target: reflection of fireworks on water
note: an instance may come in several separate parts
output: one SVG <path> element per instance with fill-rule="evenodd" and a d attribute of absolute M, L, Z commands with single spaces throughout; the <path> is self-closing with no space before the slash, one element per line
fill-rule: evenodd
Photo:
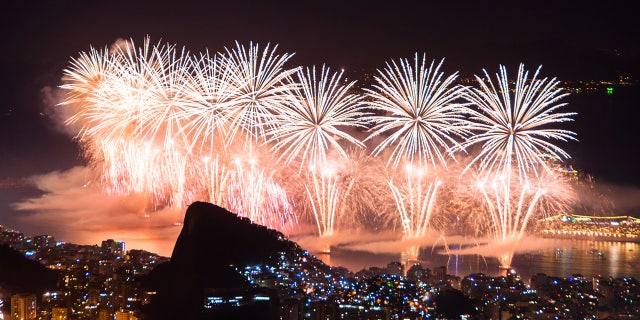
<path fill-rule="evenodd" d="M 549 203 L 561 203 L 550 194 L 553 183 L 560 181 L 563 177 L 557 177 L 548 164 L 546 158 L 561 160 L 569 154 L 547 140 L 572 140 L 575 134 L 569 131 L 549 128 L 550 125 L 571 120 L 572 113 L 554 113 L 557 109 L 565 105 L 555 102 L 566 95 L 557 87 L 558 81 L 537 80 L 538 71 L 530 81 L 521 63 L 513 91 L 510 87 L 505 67 L 501 66 L 497 89 L 485 71 L 486 80 L 476 76 L 481 89 L 472 89 L 464 96 L 479 109 L 471 110 L 472 118 L 478 124 L 473 128 L 480 132 L 468 138 L 464 145 L 482 144 L 482 150 L 470 161 L 465 171 L 477 164 L 479 179 L 477 189 L 482 195 L 491 227 L 489 234 L 497 243 L 517 242 L 523 235 L 531 220 L 544 212 L 539 205 L 544 198 Z M 514 251 L 510 251 L 500 255 L 499 259 L 503 265 L 509 265 Z"/>
<path fill-rule="evenodd" d="M 440 181 L 430 170 L 429 165 L 433 171 L 438 163 L 446 165 L 445 155 L 450 155 L 451 146 L 459 146 L 454 137 L 466 134 L 463 118 L 465 105 L 458 103 L 465 88 L 458 86 L 453 86 L 457 73 L 444 78 L 444 73 L 439 71 L 443 61 L 437 65 L 433 62 L 427 66 L 426 55 L 420 59 L 416 53 L 413 64 L 408 59 L 401 59 L 399 65 L 395 62 L 388 63 L 385 69 L 380 71 L 373 90 L 366 90 L 372 99 L 371 105 L 377 113 L 369 118 L 375 123 L 370 138 L 383 134 L 390 134 L 374 149 L 373 154 L 380 154 L 386 149 L 392 149 L 388 162 L 394 170 L 402 162 L 407 163 L 406 177 L 403 179 L 389 180 L 388 184 L 392 192 L 404 231 L 404 238 L 418 238 L 424 236 L 428 230 Z"/>

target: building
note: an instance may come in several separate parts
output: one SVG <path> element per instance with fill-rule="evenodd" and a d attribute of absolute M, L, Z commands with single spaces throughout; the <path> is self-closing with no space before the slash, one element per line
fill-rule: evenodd
<path fill-rule="evenodd" d="M 111 311 L 107 309 L 100 309 L 98 312 L 98 320 L 113 320 L 114 318 L 114 313 Z"/>
<path fill-rule="evenodd" d="M 116 241 L 112 239 L 108 239 L 101 242 L 101 251 L 102 255 L 109 259 L 118 259 L 118 260 L 123 258 L 125 254 L 125 242 L 120 241 Z"/>
<path fill-rule="evenodd" d="M 139 319 L 133 314 L 133 312 L 126 310 L 120 310 L 115 312 L 115 320 L 135 320 Z"/>
<path fill-rule="evenodd" d="M 69 320 L 70 318 L 70 312 L 69 308 L 61 307 L 53 307 L 51 313 L 51 320 Z"/>
<path fill-rule="evenodd" d="M 11 297 L 11 320 L 27 320 L 36 319 L 37 313 L 36 296 L 32 294 L 16 294 Z"/>

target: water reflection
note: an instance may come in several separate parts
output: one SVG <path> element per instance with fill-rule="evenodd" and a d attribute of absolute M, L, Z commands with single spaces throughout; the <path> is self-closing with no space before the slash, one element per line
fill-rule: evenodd
<path fill-rule="evenodd" d="M 580 274 L 587 277 L 597 275 L 617 277 L 629 276 L 640 279 L 640 244 L 627 242 L 545 239 L 550 244 L 547 248 L 525 253 L 515 253 L 511 266 L 526 280 L 536 273 L 544 273 L 548 275 L 566 277 L 576 274 Z M 447 273 L 462 276 L 479 272 L 494 276 L 500 275 L 497 258 L 487 258 L 477 255 L 449 255 L 437 254 L 441 248 L 422 249 L 419 259 L 423 266 L 430 268 L 442 266 L 447 266 Z M 400 261 L 400 254 L 381 254 L 333 248 L 330 260 L 324 260 L 332 265 L 345 267 L 354 272 L 371 266 L 384 267 L 391 261 Z M 317 255 L 322 260 L 330 257 Z"/>

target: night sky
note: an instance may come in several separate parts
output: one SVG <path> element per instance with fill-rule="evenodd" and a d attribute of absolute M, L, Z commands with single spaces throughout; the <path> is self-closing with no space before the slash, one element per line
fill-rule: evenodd
<path fill-rule="evenodd" d="M 494 74 L 501 63 L 514 72 L 521 61 L 531 70 L 542 64 L 542 75 L 567 80 L 616 79 L 620 74 L 640 79 L 640 40 L 637 33 L 640 23 L 635 11 L 618 1 L 557 3 L 544 1 L 532 2 L 523 7 L 519 4 L 503 4 L 484 1 L 455 2 L 402 1 L 294 1 L 290 3 L 259 1 L 201 1 L 60 1 L 21 1 L 2 8 L 3 49 L 0 53 L 2 99 L 0 99 L 0 224 L 32 233 L 56 233 L 63 224 L 55 221 L 52 211 L 36 213 L 14 210 L 11 204 L 37 194 L 23 181 L 35 174 L 47 174 L 54 170 L 66 170 L 83 163 L 77 146 L 56 121 L 51 106 L 56 103 L 47 92 L 59 85 L 62 72 L 70 58 L 92 46 L 103 48 L 119 38 L 130 39 L 140 43 L 147 34 L 153 40 L 171 43 L 195 53 L 208 49 L 213 52 L 234 46 L 234 41 L 279 44 L 279 52 L 296 52 L 289 64 L 306 66 L 327 64 L 331 69 L 344 68 L 349 76 L 357 80 L 360 75 L 382 67 L 390 59 L 412 57 L 415 52 L 425 53 L 432 59 L 445 58 L 445 72 L 459 71 L 463 77 L 478 74 L 485 68 Z M 622 102 L 611 103 L 610 98 L 596 98 L 589 110 L 581 113 L 580 106 L 570 106 L 579 113 L 574 127 L 581 142 L 566 147 L 575 154 L 582 166 L 602 175 L 599 179 L 624 187 L 630 195 L 640 187 L 637 152 L 638 95 L 636 86 Z M 600 119 L 600 106 L 609 116 Z M 606 152 L 596 152 L 599 146 L 607 147 Z M 623 109 L 608 110 L 612 105 Z"/>

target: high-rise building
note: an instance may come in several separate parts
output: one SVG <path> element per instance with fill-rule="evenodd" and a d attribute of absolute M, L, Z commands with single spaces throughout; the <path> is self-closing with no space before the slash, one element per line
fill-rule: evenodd
<path fill-rule="evenodd" d="M 53 307 L 52 310 L 51 320 L 69 320 L 70 318 L 69 313 L 70 315 L 69 308 L 61 307 Z"/>
<path fill-rule="evenodd" d="M 38 249 L 50 248 L 55 247 L 56 243 L 55 239 L 53 236 L 47 235 L 42 235 L 38 236 L 34 236 L 32 239 L 32 243 L 35 248 Z"/>
<path fill-rule="evenodd" d="M 36 296 L 32 294 L 16 294 L 11 297 L 11 319 L 16 320 L 27 320 L 36 319 L 37 313 Z"/>
<path fill-rule="evenodd" d="M 432 279 L 436 282 L 442 281 L 441 282 L 447 281 L 446 280 L 447 270 L 446 266 L 439 266 L 441 267 L 437 267 L 433 268 L 432 273 Z"/>
<path fill-rule="evenodd" d="M 114 315 L 112 311 L 105 309 L 100 309 L 98 312 L 98 320 L 112 320 L 114 319 Z"/>
<path fill-rule="evenodd" d="M 112 239 L 102 241 L 101 250 L 102 254 L 110 258 L 117 258 L 119 259 L 124 257 L 125 251 L 125 242 L 120 241 L 116 241 Z"/>
<path fill-rule="evenodd" d="M 139 319 L 130 311 L 126 310 L 119 310 L 121 311 L 116 311 L 115 316 L 115 320 L 135 320 Z"/>

